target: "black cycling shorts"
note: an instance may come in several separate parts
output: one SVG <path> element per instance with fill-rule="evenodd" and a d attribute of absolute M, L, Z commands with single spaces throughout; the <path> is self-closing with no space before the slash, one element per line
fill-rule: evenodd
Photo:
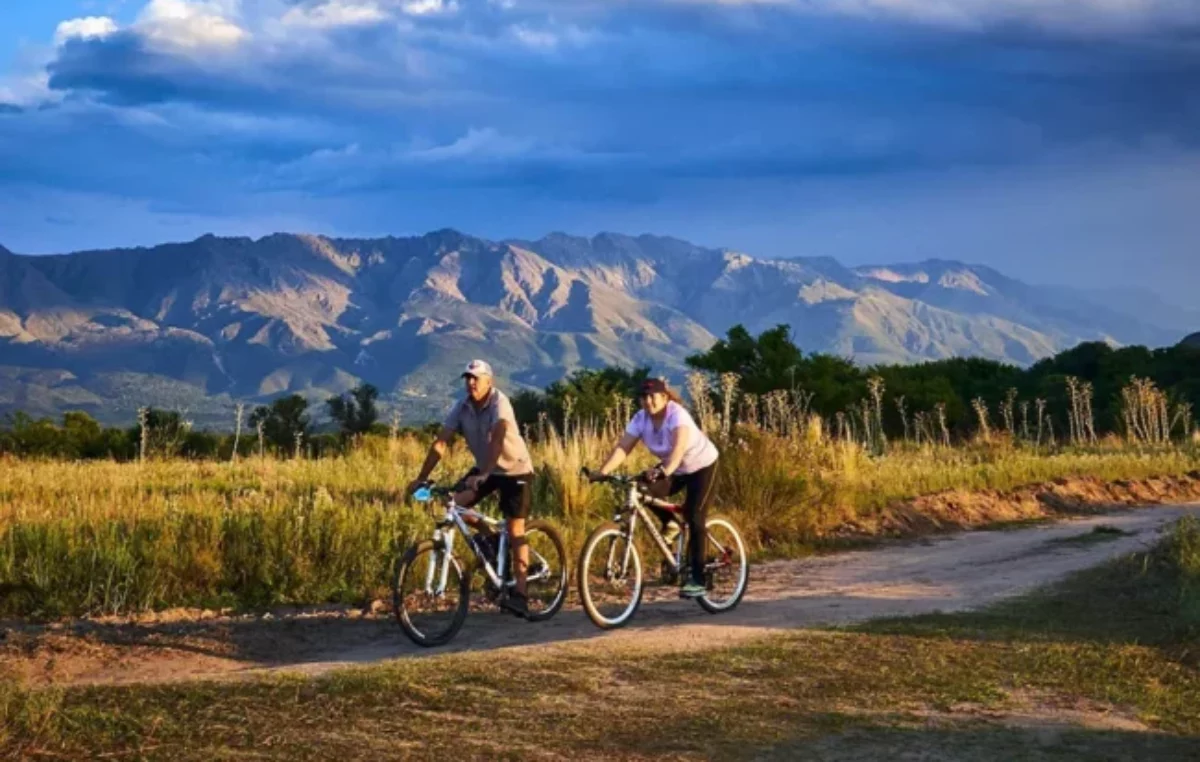
<path fill-rule="evenodd" d="M 471 507 L 493 493 L 498 493 L 499 508 L 503 516 L 507 519 L 519 518 L 523 519 L 528 517 L 531 504 L 533 475 L 507 475 L 493 474 L 482 483 L 477 491 L 475 500 Z M 472 468 L 460 483 L 465 489 L 465 478 L 479 474 L 478 468 Z"/>

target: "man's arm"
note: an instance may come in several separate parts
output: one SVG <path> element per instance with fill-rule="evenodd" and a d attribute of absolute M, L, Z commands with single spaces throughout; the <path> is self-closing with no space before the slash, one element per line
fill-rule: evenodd
<path fill-rule="evenodd" d="M 444 455 L 448 444 L 456 435 L 458 423 L 457 415 L 458 411 L 457 407 L 451 411 L 444 422 L 441 430 L 431 445 L 424 462 L 416 478 L 407 486 L 407 492 L 411 493 L 415 491 L 421 483 L 427 480 Z"/>
<path fill-rule="evenodd" d="M 448 444 L 453 439 L 455 431 L 444 427 L 431 445 L 421 469 L 415 481 L 422 482 L 427 479 L 444 455 Z"/>

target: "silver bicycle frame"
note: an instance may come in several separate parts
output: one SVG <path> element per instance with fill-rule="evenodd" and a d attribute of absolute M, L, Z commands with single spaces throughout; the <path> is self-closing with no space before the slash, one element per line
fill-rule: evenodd
<path fill-rule="evenodd" d="M 499 544 L 495 569 L 484 555 L 478 552 L 474 543 L 467 542 L 479 560 L 492 585 L 501 590 L 507 566 L 507 553 L 509 546 L 509 536 L 506 523 L 472 509 L 459 506 L 451 496 L 446 502 L 446 510 L 443 522 L 446 526 L 445 530 L 440 526 L 435 529 L 433 540 L 441 555 L 440 562 L 430 563 L 427 568 L 424 592 L 433 595 L 443 595 L 446 589 L 456 529 L 465 538 L 471 538 L 476 534 L 471 531 L 465 519 L 475 519 L 493 528 L 499 527 Z M 549 574 L 550 565 L 542 555 L 531 549 L 531 554 L 541 561 Z"/>
<path fill-rule="evenodd" d="M 673 508 L 675 504 L 647 495 L 643 495 L 636 486 L 630 483 L 623 509 L 631 512 L 626 533 L 627 538 L 625 551 L 621 566 L 621 575 L 627 574 L 631 554 L 632 540 L 636 530 L 638 517 L 642 519 L 660 551 L 671 565 L 674 573 L 680 573 L 683 567 L 683 533 L 676 538 L 676 550 L 672 550 L 659 530 L 653 515 L 649 512 L 648 507 Z M 725 548 L 706 531 L 706 539 L 714 545 L 723 555 Z M 615 548 L 610 545 L 609 569 L 611 569 Z M 624 517 L 619 513 L 613 519 L 619 524 Z"/>
<path fill-rule="evenodd" d="M 498 589 L 502 587 L 502 580 L 505 572 L 508 540 L 507 526 L 492 518 L 473 509 L 460 507 L 451 499 L 447 507 L 447 517 L 451 519 L 465 538 L 474 536 L 469 529 L 464 517 L 476 519 L 491 527 L 500 526 L 500 543 L 497 555 L 497 565 L 494 570 L 488 559 L 475 548 L 473 543 L 472 547 L 491 583 Z"/>
<path fill-rule="evenodd" d="M 627 538 L 625 552 L 621 567 L 621 575 L 627 574 L 632 545 L 632 539 L 636 530 L 638 519 L 641 518 L 659 549 L 677 573 L 682 567 L 682 532 L 677 539 L 675 552 L 669 546 L 656 525 L 657 523 L 647 507 L 673 507 L 672 503 L 649 496 L 643 496 L 634 484 L 628 486 L 625 503 L 622 509 L 630 511 L 628 526 L 626 533 Z M 611 555 L 616 549 L 610 546 L 609 569 L 613 559 Z M 619 523 L 624 518 L 619 514 L 613 519 Z"/>

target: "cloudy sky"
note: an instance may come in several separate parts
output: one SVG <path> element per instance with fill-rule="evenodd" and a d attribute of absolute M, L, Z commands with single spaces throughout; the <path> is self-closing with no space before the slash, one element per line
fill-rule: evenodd
<path fill-rule="evenodd" d="M 257 236 L 278 230 L 350 235 L 409 234 L 447 226 L 489 237 L 535 237 L 553 230 L 655 232 L 769 256 L 830 255 L 850 264 L 942 257 L 985 263 L 1031 281 L 1089 286 L 1140 285 L 1193 306 L 1200 281 L 1200 3 L 1195 0 L 128 0 L 9 0 L 0 5 L 0 243 L 26 254 L 183 240 L 208 232 Z"/>

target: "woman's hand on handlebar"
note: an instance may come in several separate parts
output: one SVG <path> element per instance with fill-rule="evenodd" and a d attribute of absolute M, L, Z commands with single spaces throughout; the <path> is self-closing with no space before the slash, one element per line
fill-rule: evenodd
<path fill-rule="evenodd" d="M 645 471 L 640 475 L 640 479 L 646 484 L 651 484 L 665 478 L 665 473 L 661 464 L 659 464 Z"/>

